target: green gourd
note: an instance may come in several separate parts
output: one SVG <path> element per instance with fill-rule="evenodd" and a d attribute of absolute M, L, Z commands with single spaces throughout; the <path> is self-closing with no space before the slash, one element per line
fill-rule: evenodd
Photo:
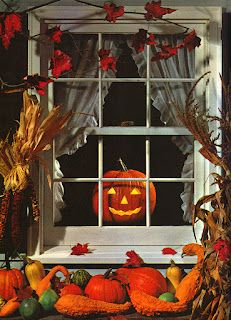
<path fill-rule="evenodd" d="M 39 298 L 39 302 L 44 310 L 49 312 L 50 311 L 54 309 L 54 305 L 58 299 L 59 297 L 55 291 L 52 289 L 50 288 L 43 292 L 43 293 Z"/>
<path fill-rule="evenodd" d="M 33 320 L 38 319 L 41 315 L 41 306 L 39 302 L 34 298 L 27 298 L 22 301 L 19 308 L 19 312 L 23 319 L 29 320 Z"/>
<path fill-rule="evenodd" d="M 75 284 L 79 286 L 83 289 L 84 289 L 91 278 L 92 277 L 89 273 L 89 272 L 83 269 L 79 269 L 81 270 L 77 270 L 74 272 L 73 273 L 71 281 Z"/>
<path fill-rule="evenodd" d="M 162 294 L 158 297 L 160 300 L 171 302 L 177 302 L 178 300 L 174 295 L 174 294 L 170 292 L 166 292 Z"/>

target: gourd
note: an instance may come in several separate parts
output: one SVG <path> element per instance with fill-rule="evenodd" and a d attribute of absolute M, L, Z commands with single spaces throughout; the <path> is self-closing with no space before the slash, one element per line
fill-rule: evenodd
<path fill-rule="evenodd" d="M 38 284 L 36 291 L 37 295 L 40 297 L 44 291 L 45 291 L 51 287 L 51 280 L 58 271 L 62 272 L 65 277 L 69 277 L 69 272 L 65 267 L 61 265 L 56 265 L 58 266 L 53 267 L 50 271 Z"/>
<path fill-rule="evenodd" d="M 204 251 L 202 246 L 198 244 L 192 243 L 183 247 L 183 255 L 197 255 L 197 263 L 192 269 L 182 280 L 177 288 L 175 293 L 175 297 L 179 300 L 184 300 L 188 301 L 193 300 L 196 295 L 201 287 L 203 280 L 200 270 L 201 268 L 204 255 Z"/>
<path fill-rule="evenodd" d="M 20 270 L 15 268 L 11 268 L 13 269 L 0 269 L 0 295 L 3 299 L 8 300 L 12 298 L 16 297 L 16 289 L 20 289 L 23 288 L 24 284 L 24 276 Z"/>
<path fill-rule="evenodd" d="M 146 210 L 146 181 L 118 181 L 112 182 L 103 182 L 103 221 L 108 222 L 112 222 L 118 224 L 125 224 L 129 223 L 132 224 L 140 221 L 145 218 Z M 141 178 L 145 179 L 145 174 L 137 170 L 127 169 L 124 163 L 119 159 L 123 169 L 119 171 L 114 170 L 106 172 L 103 177 L 106 178 Z M 150 181 L 150 213 L 153 214 L 155 208 L 156 202 L 156 191 L 153 183 Z M 93 195 L 92 199 L 93 209 L 96 215 L 98 215 L 98 185 L 97 183 L 93 191 Z"/>
<path fill-rule="evenodd" d="M 180 267 L 176 265 L 174 261 L 172 260 L 169 262 L 171 263 L 170 267 L 167 268 L 166 272 L 167 290 L 167 291 L 172 293 L 174 294 L 182 279 L 182 271 Z"/>
<path fill-rule="evenodd" d="M 149 267 L 137 267 L 139 268 L 134 268 L 131 272 L 129 276 L 129 288 L 130 286 L 129 294 L 134 290 L 139 290 L 146 293 L 157 297 L 161 294 L 167 291 L 167 284 L 164 276 L 157 270 L 153 268 Z"/>
<path fill-rule="evenodd" d="M 130 296 L 131 301 L 136 311 L 148 316 L 158 315 L 162 313 L 173 313 L 183 312 L 187 310 L 191 307 L 193 300 L 198 293 L 201 287 L 202 282 L 202 278 L 200 270 L 202 265 L 203 258 L 204 252 L 203 247 L 198 244 L 191 243 L 183 247 L 183 254 L 192 255 L 197 255 L 197 263 L 187 275 L 183 279 L 180 283 L 176 290 L 175 296 L 179 301 L 174 303 L 172 302 L 164 301 L 158 298 L 152 296 L 144 292 L 136 290 L 131 291 Z"/>
<path fill-rule="evenodd" d="M 33 290 L 36 290 L 39 282 L 45 277 L 45 272 L 43 264 L 38 260 L 33 260 L 28 257 L 26 257 L 25 260 L 27 264 L 25 266 L 25 274 L 28 281 L 30 285 Z"/>
<path fill-rule="evenodd" d="M 175 297 L 173 293 L 169 292 L 166 292 L 162 294 L 157 298 L 164 301 L 172 302 L 176 302 L 178 301 L 176 297 Z"/>
<path fill-rule="evenodd" d="M 183 312 L 187 310 L 188 310 L 188 305 L 187 301 L 172 302 L 164 301 L 158 298 L 137 290 L 135 290 L 131 292 L 130 298 L 133 305 L 137 312 L 141 313 L 143 315 L 148 316 L 152 316 L 159 315 L 162 313 L 174 313 Z"/>
<path fill-rule="evenodd" d="M 63 287 L 60 291 L 60 296 L 66 295 L 67 294 L 71 294 L 82 295 L 83 293 L 82 289 L 77 285 L 73 283 L 69 284 L 68 284 Z"/>
<path fill-rule="evenodd" d="M 40 317 L 41 313 L 41 306 L 39 302 L 34 298 L 27 298 L 29 299 L 24 299 L 21 303 L 21 304 L 19 308 L 19 312 L 23 319 L 32 320 L 37 319 Z"/>
<path fill-rule="evenodd" d="M 125 287 L 116 279 L 112 278 L 110 275 L 112 269 L 110 269 L 103 275 L 99 274 L 99 275 L 92 276 L 85 289 L 85 295 L 90 298 L 95 300 L 99 300 L 107 302 L 116 303 L 120 304 L 125 302 L 127 295 Z"/>
<path fill-rule="evenodd" d="M 73 283 L 79 286 L 83 289 L 84 289 L 91 278 L 92 277 L 89 272 L 83 269 L 81 269 L 73 272 L 71 280 Z"/>
<path fill-rule="evenodd" d="M 68 294 L 63 296 L 59 298 L 54 307 L 60 313 L 67 316 L 76 317 L 106 313 L 107 314 L 114 314 L 121 313 L 129 311 L 132 306 L 130 302 L 126 302 L 123 304 L 118 304 L 106 302 L 104 301 L 94 300 L 84 296 Z"/>
<path fill-rule="evenodd" d="M 46 311 L 50 311 L 54 308 L 54 304 L 55 304 L 59 297 L 55 291 L 52 289 L 50 288 L 48 289 L 42 293 L 42 294 L 39 298 L 39 302 L 44 310 Z"/>
<path fill-rule="evenodd" d="M 17 297 L 14 297 L 9 300 L 3 305 L 2 306 L 0 309 L 0 317 L 7 317 L 14 314 L 18 308 L 19 308 L 20 304 L 17 300 Z"/>

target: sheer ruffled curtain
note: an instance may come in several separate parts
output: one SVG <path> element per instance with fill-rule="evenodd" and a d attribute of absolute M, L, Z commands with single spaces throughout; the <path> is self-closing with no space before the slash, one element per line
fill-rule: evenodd
<path fill-rule="evenodd" d="M 179 82 L 151 82 L 151 93 L 152 105 L 160 111 L 162 121 L 168 126 L 181 126 L 177 115 L 176 108 L 174 108 L 173 103 L 183 106 L 187 95 L 191 87 L 190 82 L 181 82 L 179 79 Z M 151 61 L 150 66 L 150 76 L 157 78 L 190 78 L 194 77 L 194 54 L 186 49 L 179 49 L 177 55 L 166 60 Z M 186 157 L 186 158 L 181 175 L 182 178 L 189 178 L 193 177 L 193 140 L 191 137 L 181 136 L 174 136 L 172 140 Z M 193 187 L 192 183 L 184 183 L 184 189 L 180 196 L 182 200 L 183 219 L 187 222 L 191 222 L 191 206 L 193 202 Z M 146 77 L 147 67 L 147 50 L 138 54 L 133 49 L 133 57 L 141 77 Z M 176 37 L 168 36 L 162 36 L 157 40 L 163 44 L 167 43 L 172 46 L 176 46 L 180 39 L 177 40 Z M 150 46 L 150 60 L 156 52 L 155 46 Z M 131 48 L 131 41 L 128 41 L 128 44 Z"/>
<path fill-rule="evenodd" d="M 70 155 L 74 153 L 87 142 L 87 134 L 84 129 L 87 127 L 96 127 L 98 124 L 99 100 L 99 86 L 97 81 L 82 81 L 80 82 L 74 81 L 69 82 L 59 83 L 55 85 L 55 104 L 62 104 L 64 113 L 70 110 L 74 111 L 74 115 L 61 135 L 58 136 L 55 141 L 55 156 L 56 156 L 54 172 L 54 177 L 59 178 L 63 177 L 59 162 L 57 158 L 62 155 L 66 154 Z M 99 47 L 97 38 L 90 36 L 75 39 L 73 35 L 72 41 L 69 40 L 66 44 L 65 50 L 72 58 L 73 71 L 65 76 L 72 77 L 82 78 L 85 77 L 98 78 L 98 54 Z M 61 210 L 65 205 L 63 200 L 64 188 L 62 183 L 55 183 L 54 186 L 55 206 L 54 221 L 57 222 L 62 219 Z M 104 39 L 102 47 L 105 49 L 111 49 L 113 55 L 117 55 L 117 48 L 110 39 Z M 102 103 L 104 103 L 104 99 L 108 92 L 111 82 L 103 82 L 102 87 Z M 102 72 L 102 78 L 111 78 L 115 77 L 114 72 L 110 71 Z M 73 40 L 75 44 L 73 47 Z"/>

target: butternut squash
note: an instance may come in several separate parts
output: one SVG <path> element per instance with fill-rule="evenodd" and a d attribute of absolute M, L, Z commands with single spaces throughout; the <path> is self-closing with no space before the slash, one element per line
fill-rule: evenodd
<path fill-rule="evenodd" d="M 30 285 L 33 290 L 36 290 L 39 283 L 45 276 L 45 272 L 43 264 L 38 260 L 33 260 L 28 257 L 26 257 L 25 260 L 27 264 L 26 263 L 25 270 L 25 274 L 28 281 Z"/>

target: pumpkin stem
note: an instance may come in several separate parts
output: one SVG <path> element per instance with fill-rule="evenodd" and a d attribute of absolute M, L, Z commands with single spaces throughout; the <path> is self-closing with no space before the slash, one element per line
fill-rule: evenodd
<path fill-rule="evenodd" d="M 109 276 L 112 270 L 112 268 L 110 268 L 104 273 L 104 277 L 105 279 L 109 278 Z"/>
<path fill-rule="evenodd" d="M 126 171 L 128 171 L 128 169 L 124 162 L 123 162 L 121 158 L 118 159 L 120 160 L 118 160 L 120 164 L 121 165 L 123 170 Z"/>
<path fill-rule="evenodd" d="M 172 259 L 170 260 L 171 266 L 172 267 L 176 266 L 176 264 L 174 260 Z"/>

